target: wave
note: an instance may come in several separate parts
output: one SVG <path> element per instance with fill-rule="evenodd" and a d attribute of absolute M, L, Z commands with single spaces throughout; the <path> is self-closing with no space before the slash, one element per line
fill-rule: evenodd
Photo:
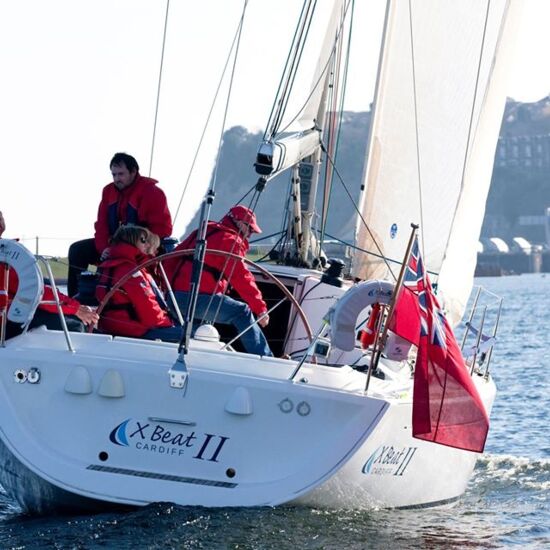
<path fill-rule="evenodd" d="M 550 487 L 550 459 L 539 458 L 535 459 L 526 457 L 518 457 L 510 455 L 489 455 L 482 456 L 477 462 L 473 481 L 476 485 L 482 483 L 496 484 L 502 487 L 514 487 L 537 491 L 547 491 Z"/>

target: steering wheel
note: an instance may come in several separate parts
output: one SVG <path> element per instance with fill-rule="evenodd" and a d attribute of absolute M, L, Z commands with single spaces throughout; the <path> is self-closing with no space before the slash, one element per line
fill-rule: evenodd
<path fill-rule="evenodd" d="M 220 256 L 239 261 L 243 261 L 248 265 L 253 267 L 277 286 L 296 309 L 297 314 L 300 318 L 305 328 L 306 336 L 310 344 L 313 338 L 312 331 L 306 316 L 303 310 L 297 300 L 283 283 L 275 276 L 263 267 L 256 263 L 248 259 L 229 252 L 211 249 L 206 249 L 205 253 Z M 158 263 L 162 265 L 162 261 L 178 257 L 192 255 L 195 249 L 182 250 L 169 252 L 162 255 L 145 261 L 123 276 L 107 293 L 100 303 L 96 311 L 100 315 L 108 302 L 115 292 L 129 279 L 138 271 Z M 92 331 L 92 326 L 87 330 Z"/>

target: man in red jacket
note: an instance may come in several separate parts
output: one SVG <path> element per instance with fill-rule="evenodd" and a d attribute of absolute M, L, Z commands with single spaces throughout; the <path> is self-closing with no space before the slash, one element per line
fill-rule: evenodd
<path fill-rule="evenodd" d="M 195 319 L 234 325 L 239 333 L 245 331 L 240 338 L 246 352 L 264 356 L 272 356 L 271 350 L 259 325 L 264 328 L 269 322 L 266 304 L 253 276 L 242 259 L 236 259 L 206 253 L 195 314 Z M 220 222 L 209 222 L 206 235 L 208 249 L 226 251 L 244 259 L 249 248 L 248 238 L 253 233 L 261 233 L 254 212 L 241 204 L 232 207 Z M 192 256 L 185 256 L 165 261 L 164 266 L 180 309 L 184 312 L 188 303 L 192 269 Z M 175 250 L 191 249 L 195 246 L 197 233 L 195 230 L 177 246 Z M 234 299 L 226 295 L 229 285 L 242 298 L 243 302 Z M 254 315 L 259 319 L 255 323 Z"/>
<path fill-rule="evenodd" d="M 75 242 L 70 246 L 68 256 L 69 266 L 67 287 L 69 296 L 74 296 L 78 290 L 78 275 L 88 268 L 88 264 L 98 264 L 102 254 L 109 244 L 109 240 L 121 225 L 131 224 L 145 227 L 162 239 L 171 235 L 172 229 L 172 222 L 165 194 L 157 185 L 157 180 L 140 175 L 138 163 L 135 158 L 125 153 L 116 153 L 109 164 L 114 181 L 104 187 L 95 225 L 95 238 Z"/>

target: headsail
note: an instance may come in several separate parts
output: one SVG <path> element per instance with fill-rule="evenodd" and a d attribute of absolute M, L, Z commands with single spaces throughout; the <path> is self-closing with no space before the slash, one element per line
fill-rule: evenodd
<path fill-rule="evenodd" d="M 358 248 L 399 261 L 405 249 L 411 222 L 420 223 L 422 247 L 427 269 L 439 275 L 438 286 L 444 306 L 454 323 L 460 319 L 471 288 L 476 259 L 476 243 L 479 236 L 491 175 L 493 160 L 505 99 L 504 81 L 505 49 L 515 28 L 516 0 L 493 0 L 487 3 L 476 0 L 429 0 L 389 1 L 369 145 L 368 162 L 365 170 L 361 212 L 368 229 L 358 223 L 357 242 Z M 354 257 L 353 275 L 363 278 L 383 278 L 389 276 L 388 265 L 374 256 L 362 253 Z"/>

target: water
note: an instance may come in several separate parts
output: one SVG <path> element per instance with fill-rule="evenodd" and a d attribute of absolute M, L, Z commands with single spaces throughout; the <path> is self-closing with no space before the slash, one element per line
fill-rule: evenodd
<path fill-rule="evenodd" d="M 18 549 L 53 548 L 125 548 L 238 549 L 291 548 L 295 549 L 438 548 L 500 548 L 510 546 L 525 548 L 550 548 L 550 515 L 547 492 L 550 487 L 550 441 L 547 427 L 550 417 L 550 385 L 546 368 L 550 365 L 550 275 L 524 275 L 511 277 L 481 279 L 477 282 L 505 298 L 497 348 L 491 363 L 499 391 L 493 411 L 491 428 L 485 454 L 479 461 L 467 492 L 456 504 L 445 508 L 398 511 L 394 510 L 347 511 L 286 507 L 271 509 L 209 509 L 194 507 L 179 507 L 162 503 L 127 513 L 71 517 L 28 518 L 6 497 L 0 494 L 0 547 Z"/>

